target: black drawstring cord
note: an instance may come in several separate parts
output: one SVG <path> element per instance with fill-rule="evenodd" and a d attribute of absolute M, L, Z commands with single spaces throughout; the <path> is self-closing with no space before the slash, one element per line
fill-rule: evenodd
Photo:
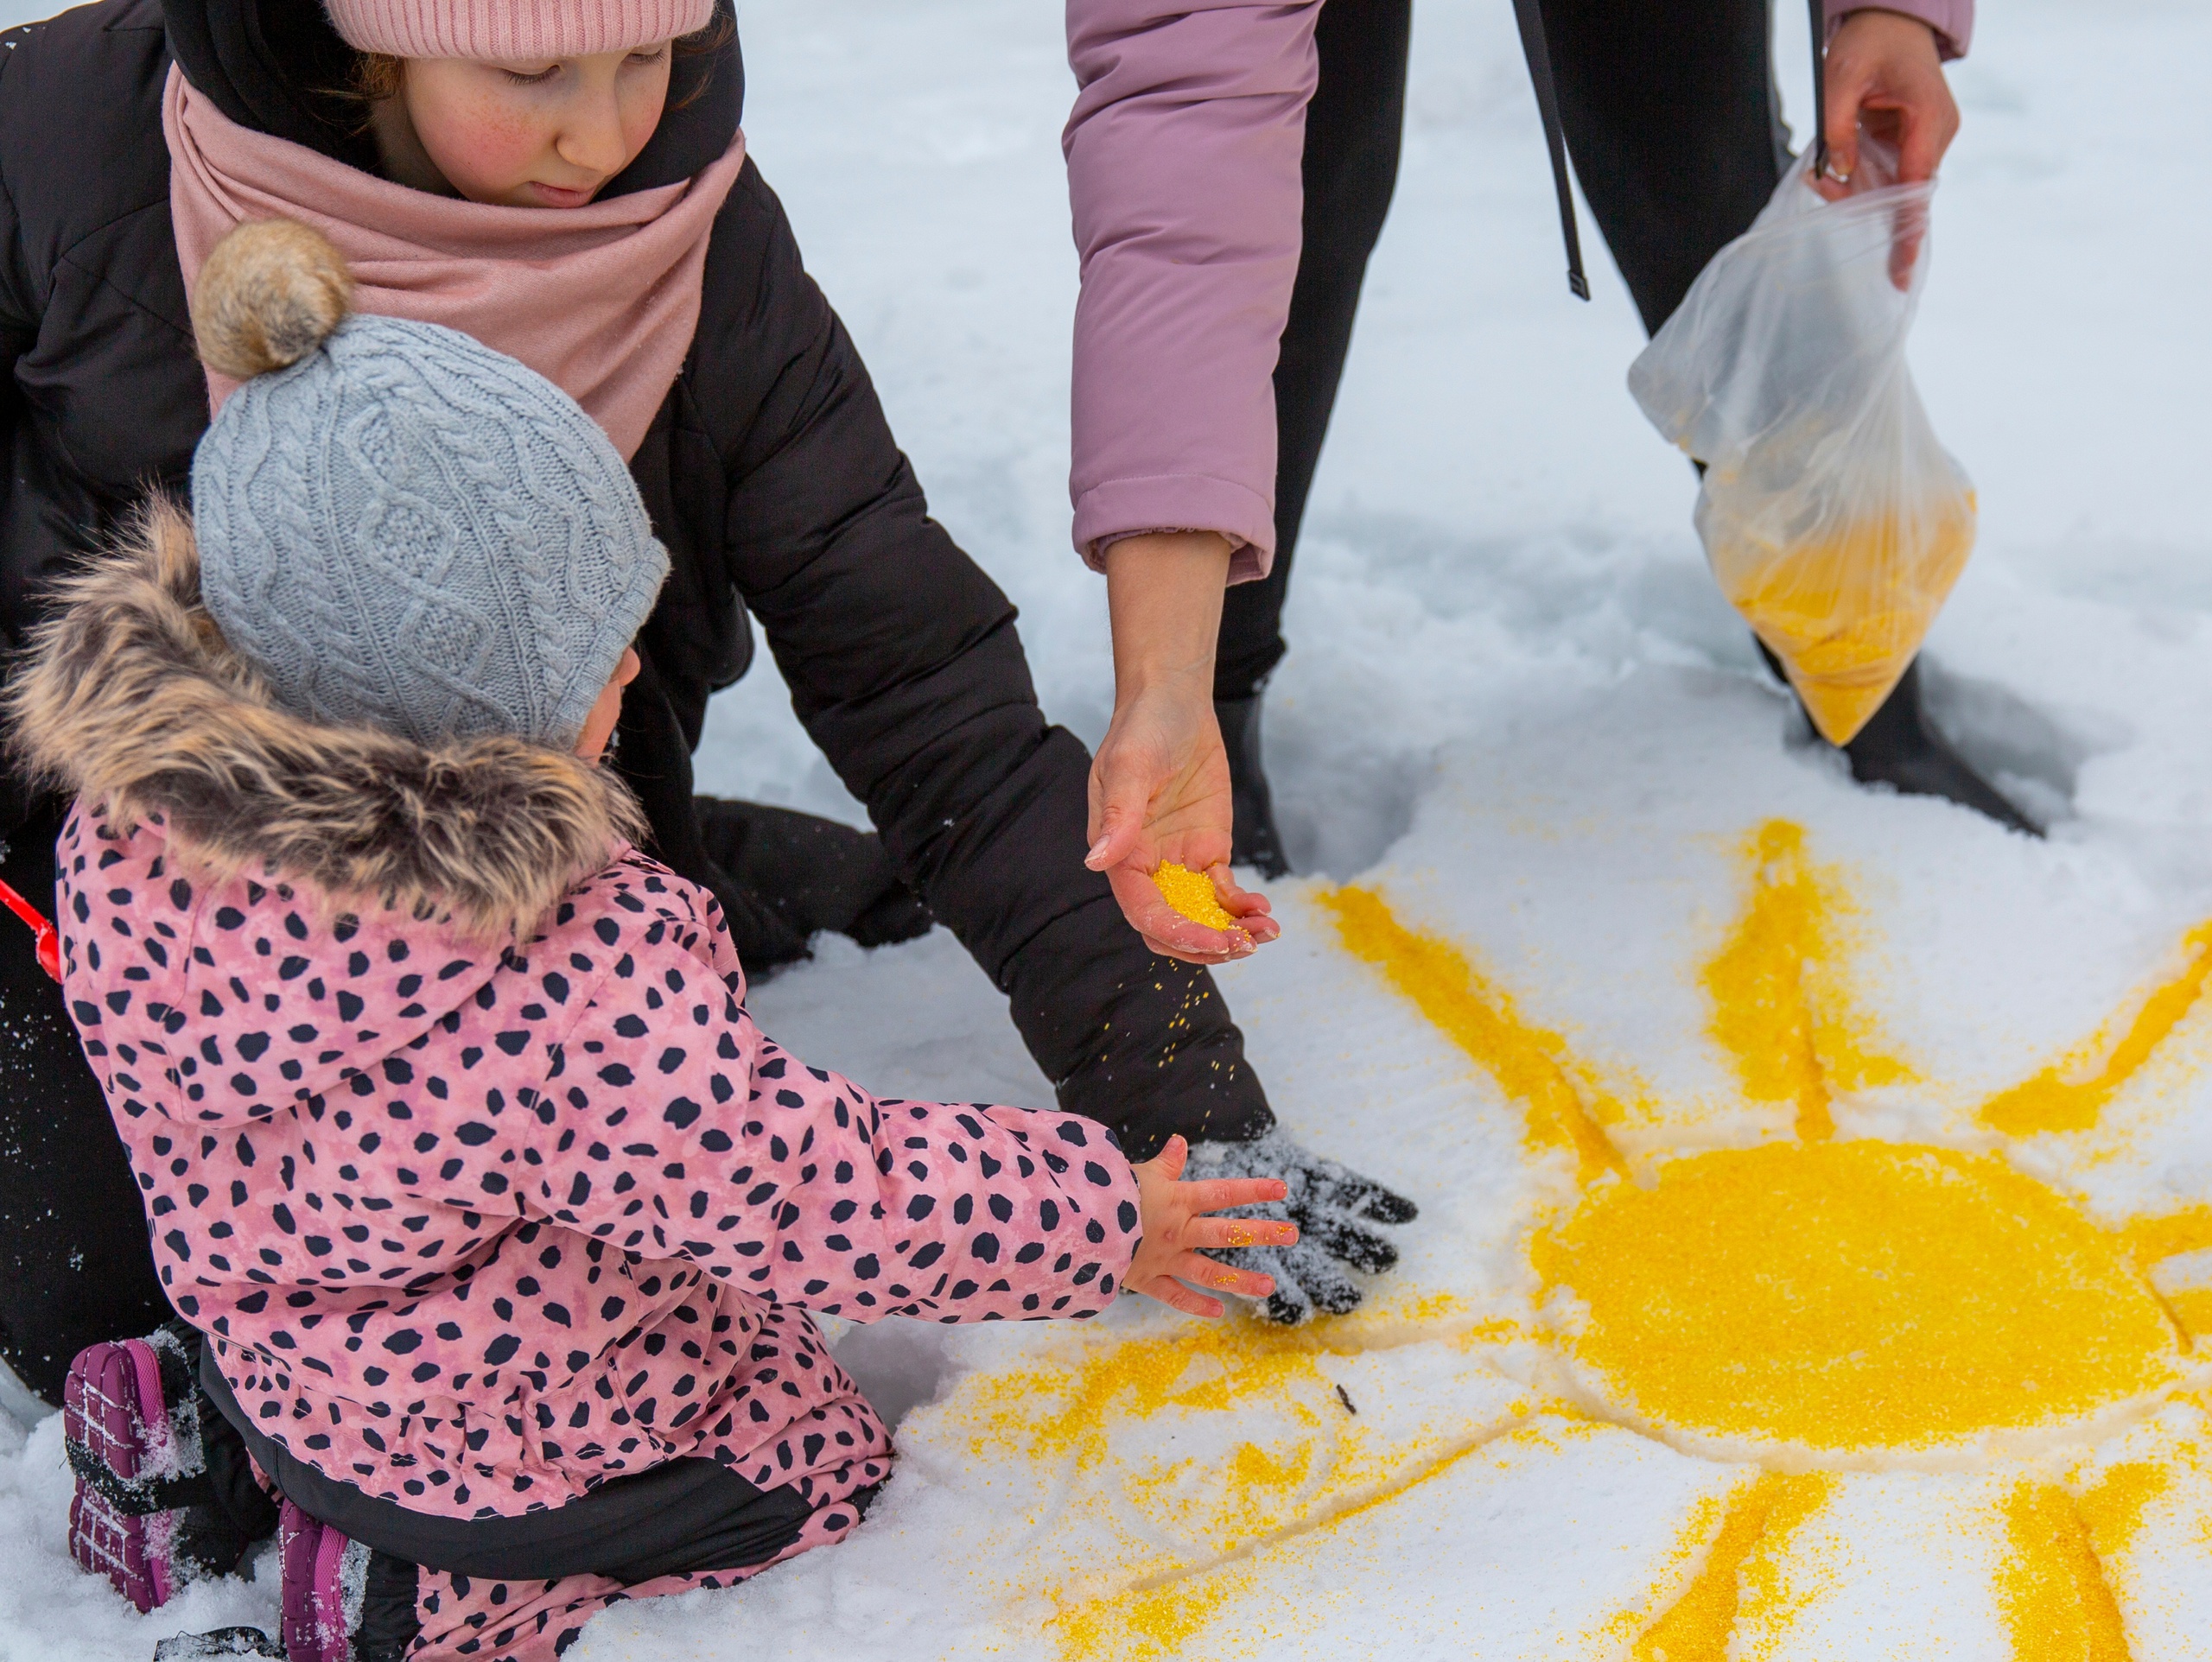
<path fill-rule="evenodd" d="M 1590 290 L 1584 268 L 1567 151 L 1552 67 L 1540 7 L 1540 0 L 1515 0 L 1515 8 L 1551 162 L 1568 263 L 1568 282 L 1571 292 L 1580 299 L 1589 301 Z"/>
<path fill-rule="evenodd" d="M 1539 0 L 1513 0 L 1551 163 L 1568 265 L 1568 286 L 1574 296 L 1587 301 L 1591 296 L 1583 262 L 1563 129 L 1559 112 L 1556 90 Z M 1825 53 L 1827 24 L 1825 0 L 1808 0 L 1813 73 L 1814 174 L 1817 178 L 1827 168 L 1827 152 L 1825 134 Z"/>
<path fill-rule="evenodd" d="M 1813 176 L 1818 178 L 1825 172 L 1828 160 L 1825 135 L 1825 92 L 1824 85 L 1826 22 L 1825 0 L 1808 0 L 1811 26 L 1813 118 L 1815 127 Z"/>

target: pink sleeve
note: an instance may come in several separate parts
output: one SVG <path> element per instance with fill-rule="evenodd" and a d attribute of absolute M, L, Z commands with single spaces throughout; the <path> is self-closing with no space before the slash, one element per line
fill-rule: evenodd
<path fill-rule="evenodd" d="M 527 1211 L 644 1257 L 686 1258 L 749 1292 L 864 1322 L 894 1314 L 951 1322 L 1090 1316 L 1111 1302 L 1138 1242 L 1137 1189 L 1131 1168 L 1101 1125 L 1059 1112 L 879 1100 L 837 1075 L 804 1064 L 763 1034 L 738 1000 L 739 979 L 666 929 L 621 936 L 624 951 L 560 1046 L 519 1196 Z"/>
<path fill-rule="evenodd" d="M 1064 139 L 1082 282 L 1075 323 L 1072 402 L 1074 542 L 1091 563 L 1116 537 L 1154 530 L 1214 530 L 1240 542 L 1230 580 L 1263 576 L 1273 559 L 1276 432 L 1272 377 L 1300 254 L 1304 119 L 1317 74 L 1313 32 L 1322 0 L 1067 0 L 1069 55 L 1080 90 Z"/>
<path fill-rule="evenodd" d="M 1964 57 L 1970 48 L 1974 13 L 1974 0 L 1881 0 L 1878 6 L 1870 6 L 1866 0 L 1825 0 L 1827 27 L 1831 33 L 1847 15 L 1859 10 L 1883 10 L 1895 12 L 1923 21 L 1936 33 L 1941 56 L 1947 60 Z"/>

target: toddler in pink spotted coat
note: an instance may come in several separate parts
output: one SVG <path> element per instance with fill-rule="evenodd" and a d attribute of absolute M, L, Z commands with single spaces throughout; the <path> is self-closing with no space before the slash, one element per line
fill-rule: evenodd
<path fill-rule="evenodd" d="M 747 1013 L 744 974 L 714 900 L 632 845 L 635 806 L 597 760 L 635 661 L 623 623 L 573 649 L 582 729 L 435 731 L 398 688 L 365 696 L 371 720 L 329 720 L 288 694 L 283 662 L 239 650 L 260 625 L 211 603 L 233 580 L 181 510 L 156 504 L 127 542 L 69 585 L 12 696 L 20 749 L 79 793 L 59 846 L 65 993 L 142 1188 L 160 1272 L 184 1327 L 80 1357 L 69 1402 L 77 1554 L 149 1608 L 191 1575 L 228 1570 L 282 1502 L 287 1651 L 296 1659 L 553 1656 L 611 1599 L 733 1582 L 849 1531 L 891 1469 L 892 1441 L 807 1313 L 956 1322 L 1090 1316 L 1131 1282 L 1188 1309 L 1218 1310 L 1169 1278 L 1263 1294 L 1265 1284 L 1191 1252 L 1287 1230 L 1198 1215 L 1280 1196 L 1278 1183 L 1176 1183 L 1181 1150 L 1135 1170 L 1097 1124 L 1058 1112 L 882 1100 L 781 1050 Z M 409 337 L 377 346 L 359 319 L 329 348 L 338 377 L 373 346 L 378 388 L 405 378 Z M 394 416 L 378 465 L 404 479 L 410 428 Z M 502 358 L 503 397 L 565 400 Z M 234 523 L 199 470 L 194 492 L 203 528 Z M 485 506 L 488 549 L 530 505 Z M 234 424 L 275 422 L 295 378 Z M 259 590 L 279 613 L 313 574 Z M 632 492 L 618 457 L 581 460 Z M 643 544 L 645 604 L 660 580 Z"/>

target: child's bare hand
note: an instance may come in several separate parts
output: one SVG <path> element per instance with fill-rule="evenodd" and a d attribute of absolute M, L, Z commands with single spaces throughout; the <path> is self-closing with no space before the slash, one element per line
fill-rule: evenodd
<path fill-rule="evenodd" d="M 1122 1283 L 1125 1288 L 1154 1298 L 1187 1314 L 1209 1318 L 1222 1315 L 1223 1304 L 1181 1285 L 1186 1281 L 1250 1298 L 1266 1297 L 1274 1288 L 1271 1276 L 1233 1268 L 1205 1255 L 1198 1249 L 1287 1246 L 1299 1240 L 1294 1223 L 1247 1218 L 1227 1219 L 1205 1215 L 1222 1210 L 1284 1199 L 1287 1186 L 1279 1178 L 1253 1178 L 1179 1182 L 1189 1155 L 1186 1139 L 1176 1135 L 1152 1161 L 1132 1166 L 1139 1184 L 1141 1241 Z"/>

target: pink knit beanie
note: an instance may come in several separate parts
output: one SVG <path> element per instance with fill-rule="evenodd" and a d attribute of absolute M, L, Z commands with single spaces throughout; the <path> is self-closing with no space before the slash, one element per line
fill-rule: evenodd
<path fill-rule="evenodd" d="M 338 35 L 356 50 L 403 58 L 449 58 L 518 62 L 623 51 L 696 32 L 711 22 L 715 0 L 323 0 Z"/>

